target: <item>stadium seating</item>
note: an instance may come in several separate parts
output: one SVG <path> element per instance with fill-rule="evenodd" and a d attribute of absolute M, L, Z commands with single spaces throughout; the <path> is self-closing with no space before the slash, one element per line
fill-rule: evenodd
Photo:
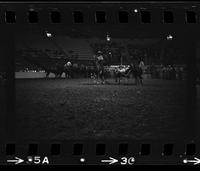
<path fill-rule="evenodd" d="M 85 61 L 92 60 L 93 58 L 93 53 L 91 48 L 89 44 L 86 39 L 82 39 L 72 38 L 65 36 L 63 37 L 59 36 L 61 37 L 56 37 L 55 40 L 58 46 L 60 46 L 65 53 L 69 55 L 73 53 L 73 54 L 78 56 L 78 60 L 82 61 L 87 60 Z"/>

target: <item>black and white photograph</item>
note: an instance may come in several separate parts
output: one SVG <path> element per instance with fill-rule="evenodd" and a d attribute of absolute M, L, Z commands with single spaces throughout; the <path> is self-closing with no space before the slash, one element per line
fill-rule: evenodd
<path fill-rule="evenodd" d="M 200 164 L 199 154 L 200 116 L 200 56 L 199 3 L 139 2 L 135 3 L 123 2 L 89 2 L 40 2 L 0 3 L 0 138 L 0 165 L 6 164 L 11 165 L 58 165 L 63 164 L 94 165 L 98 164 L 109 165 L 134 165 L 153 164 L 196 165 Z"/>
<path fill-rule="evenodd" d="M 15 38 L 16 53 L 15 62 L 16 105 L 17 127 L 17 138 L 28 140 L 71 140 L 80 139 L 87 140 L 108 139 L 153 140 L 172 139 L 172 140 L 185 137 L 187 102 L 186 98 L 187 94 L 187 64 L 186 60 L 188 53 L 183 41 L 174 32 L 166 31 L 147 31 L 146 26 L 135 27 L 110 25 L 106 27 L 101 25 L 81 26 L 77 25 L 62 29 L 55 29 L 42 27 L 20 30 L 16 33 Z"/>

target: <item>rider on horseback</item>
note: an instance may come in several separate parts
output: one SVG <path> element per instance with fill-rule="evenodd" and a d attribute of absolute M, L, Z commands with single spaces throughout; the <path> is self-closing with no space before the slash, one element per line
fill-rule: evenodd
<path fill-rule="evenodd" d="M 139 63 L 139 67 L 141 70 L 143 75 L 145 68 L 145 66 L 143 60 L 141 59 Z"/>
<path fill-rule="evenodd" d="M 130 74 L 132 73 L 136 81 L 136 84 L 141 84 L 141 85 L 143 84 L 142 79 L 143 79 L 142 76 L 143 73 L 145 68 L 144 62 L 141 60 L 139 61 L 141 62 L 139 62 L 132 57 L 131 59 L 131 63 L 128 69 L 125 74 L 126 74 L 126 75 L 129 79 Z"/>
<path fill-rule="evenodd" d="M 101 82 L 104 83 L 104 78 L 105 80 L 104 75 L 104 58 L 101 51 L 98 51 L 96 56 L 95 57 L 95 61 L 97 72 L 97 78 L 99 78 L 103 81 Z"/>
<path fill-rule="evenodd" d="M 72 78 L 73 77 L 72 70 L 72 64 L 69 60 L 64 66 L 65 77 L 68 78 Z"/>
<path fill-rule="evenodd" d="M 127 77 L 129 77 L 132 72 L 133 74 L 135 67 L 136 69 L 136 65 L 137 61 L 131 56 L 130 60 L 131 58 L 131 62 L 128 69 L 125 74 L 126 74 Z"/>
<path fill-rule="evenodd" d="M 98 64 L 102 66 L 104 62 L 104 59 L 101 51 L 98 51 L 97 56 L 97 60 Z"/>

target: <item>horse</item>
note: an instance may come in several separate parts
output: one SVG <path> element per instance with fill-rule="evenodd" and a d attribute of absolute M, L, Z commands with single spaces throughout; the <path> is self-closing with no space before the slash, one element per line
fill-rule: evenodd
<path fill-rule="evenodd" d="M 64 71 L 66 79 L 67 78 L 73 78 L 73 68 L 71 62 L 67 62 L 64 66 Z"/>
<path fill-rule="evenodd" d="M 143 69 L 141 68 L 137 65 L 135 65 L 135 68 L 134 66 L 132 73 L 133 71 L 133 75 L 135 79 L 136 85 L 140 85 L 138 84 L 143 85 L 143 76 L 142 78 L 143 73 Z"/>
<path fill-rule="evenodd" d="M 124 77 L 129 79 L 130 75 L 128 73 L 128 69 L 120 68 L 115 68 L 113 72 L 114 72 L 114 78 L 116 83 L 120 84 L 121 78 Z"/>
<path fill-rule="evenodd" d="M 46 78 L 49 77 L 50 73 L 56 74 L 55 75 L 56 78 L 61 78 L 62 74 L 65 73 L 65 77 L 68 78 L 68 77 L 72 77 L 71 70 L 72 70 L 71 67 L 66 66 L 62 64 L 56 64 L 56 66 L 54 67 L 46 68 L 48 67 L 43 67 L 43 70 L 44 68 L 46 74 Z"/>
<path fill-rule="evenodd" d="M 116 69 L 114 72 L 115 82 L 119 84 L 120 84 L 120 81 L 122 77 L 124 77 L 128 79 L 132 76 L 131 75 L 135 78 L 135 83 L 136 85 L 140 84 L 143 85 L 143 78 L 142 76 L 143 72 L 141 68 L 139 66 L 131 64 L 129 67 L 130 68 L 124 69 Z"/>
<path fill-rule="evenodd" d="M 48 78 L 51 72 L 52 73 L 54 74 L 56 78 L 61 78 L 62 75 L 64 71 L 64 69 L 60 68 L 56 68 L 58 67 L 54 68 L 44 68 L 46 74 L 46 78 Z"/>
<path fill-rule="evenodd" d="M 100 79 L 102 84 L 105 84 L 105 71 L 103 63 L 103 60 L 98 60 L 96 57 L 95 60 L 95 70 L 94 68 L 95 79 L 97 80 L 97 84 L 99 79 Z"/>

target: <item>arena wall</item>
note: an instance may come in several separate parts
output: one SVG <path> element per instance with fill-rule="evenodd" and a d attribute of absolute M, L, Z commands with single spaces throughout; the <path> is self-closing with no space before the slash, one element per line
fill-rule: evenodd
<path fill-rule="evenodd" d="M 46 76 L 47 75 L 43 72 L 15 72 L 15 78 L 18 79 L 34 78 L 45 78 Z M 52 73 L 50 73 L 49 78 L 53 78 L 56 76 Z M 62 75 L 62 78 L 66 77 L 65 76 L 64 72 Z"/>

